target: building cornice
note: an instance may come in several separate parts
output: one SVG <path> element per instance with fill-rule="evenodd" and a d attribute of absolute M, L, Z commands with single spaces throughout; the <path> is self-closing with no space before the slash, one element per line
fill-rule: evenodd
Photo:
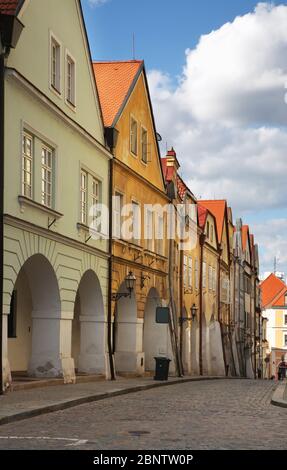
<path fill-rule="evenodd" d="M 168 202 L 170 202 L 170 200 L 166 193 L 161 190 L 155 186 L 146 179 L 141 175 L 122 162 L 116 157 L 114 157 L 114 168 L 117 164 L 119 166 L 131 174 L 136 178 L 140 179 L 143 183 L 159 194 Z"/>
<path fill-rule="evenodd" d="M 4 224 L 36 234 L 54 241 L 65 245 L 91 254 L 105 259 L 109 259 L 109 253 L 103 251 L 99 249 L 80 242 L 71 238 L 42 227 L 36 225 L 32 223 L 18 218 L 14 216 L 8 214 L 4 214 Z"/>

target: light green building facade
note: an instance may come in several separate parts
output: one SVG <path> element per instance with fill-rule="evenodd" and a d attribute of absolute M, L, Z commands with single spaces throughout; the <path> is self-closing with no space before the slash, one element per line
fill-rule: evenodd
<path fill-rule="evenodd" d="M 109 161 L 111 157 L 105 146 L 102 119 L 81 8 L 79 0 L 25 0 L 18 17 L 25 26 L 15 50 L 11 50 L 6 66 L 5 91 L 5 143 L 4 311 L 3 351 L 4 357 L 3 375 L 6 386 L 11 382 L 11 372 L 26 371 L 31 375 L 43 377 L 63 376 L 66 382 L 75 382 L 75 371 L 107 374 L 106 327 L 108 276 L 108 240 L 99 233 L 98 239 L 91 238 L 88 228 L 90 222 L 89 207 L 96 202 L 108 203 Z"/>

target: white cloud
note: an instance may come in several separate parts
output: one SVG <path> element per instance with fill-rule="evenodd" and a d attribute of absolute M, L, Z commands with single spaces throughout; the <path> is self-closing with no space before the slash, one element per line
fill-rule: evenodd
<path fill-rule="evenodd" d="M 244 215 L 245 211 L 256 211 L 260 209 L 277 209 L 286 206 L 287 196 L 286 176 L 287 172 L 287 106 L 284 100 L 287 81 L 287 5 L 276 6 L 260 2 L 253 12 L 237 18 L 231 23 L 227 23 L 219 29 L 201 37 L 195 49 L 186 49 L 186 62 L 182 75 L 174 88 L 171 77 L 161 71 L 153 70 L 148 75 L 151 93 L 158 130 L 163 138 L 163 145 L 174 146 L 182 166 L 182 173 L 194 193 L 198 196 L 206 197 L 227 198 L 237 215 Z M 266 238 L 262 239 L 266 250 L 275 248 Z"/>
<path fill-rule="evenodd" d="M 110 0 L 88 0 L 88 4 L 89 2 L 90 6 L 95 7 L 100 6 L 108 2 Z"/>
<path fill-rule="evenodd" d="M 286 266 L 287 268 L 287 219 L 281 219 L 271 219 L 266 223 L 254 224 L 253 228 L 260 246 L 262 246 L 260 263 L 261 261 L 262 272 L 269 271 L 273 268 L 275 255 L 277 259 L 278 271 L 284 270 L 287 275 Z"/>

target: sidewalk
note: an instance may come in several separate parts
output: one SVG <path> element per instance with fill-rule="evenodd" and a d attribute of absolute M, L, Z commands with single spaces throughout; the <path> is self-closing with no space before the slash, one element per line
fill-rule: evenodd
<path fill-rule="evenodd" d="M 0 396 L 0 425 L 28 418 L 42 414 L 65 409 L 82 404 L 116 396 L 149 389 L 162 386 L 166 386 L 181 383 L 203 380 L 226 379 L 226 377 L 192 377 L 186 376 L 182 378 L 169 377 L 169 380 L 164 382 L 154 381 L 152 377 L 136 378 L 119 378 L 115 381 L 105 381 L 107 380 L 71 385 L 60 385 L 9 392 Z"/>
<path fill-rule="evenodd" d="M 287 380 L 282 381 L 284 382 L 279 383 L 273 395 L 270 403 L 276 406 L 287 408 Z"/>

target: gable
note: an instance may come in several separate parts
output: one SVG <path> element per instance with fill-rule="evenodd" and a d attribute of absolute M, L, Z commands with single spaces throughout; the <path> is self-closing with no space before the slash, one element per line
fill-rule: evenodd
<path fill-rule="evenodd" d="M 30 0 L 21 13 L 21 21 L 25 27 L 15 50 L 11 50 L 7 66 L 16 70 L 28 81 L 66 114 L 103 144 L 104 139 L 102 119 L 90 57 L 89 46 L 87 40 L 80 2 L 76 0 Z M 60 45 L 60 73 L 59 84 L 60 94 L 53 90 L 50 83 L 51 70 L 50 54 L 51 50 L 50 43 L 52 35 Z M 67 54 L 71 56 L 75 62 L 75 107 L 70 106 L 65 98 L 66 82 L 66 58 Z"/>
<path fill-rule="evenodd" d="M 115 126 L 119 133 L 117 144 L 115 150 L 115 155 L 117 159 L 122 161 L 126 165 L 146 179 L 160 190 L 165 191 L 163 176 L 159 152 L 155 134 L 153 118 L 144 72 L 142 71 L 127 101 Z M 137 123 L 138 148 L 137 155 L 133 155 L 130 150 L 130 129 L 131 119 L 134 119 Z M 141 129 L 147 130 L 147 164 L 143 163 L 141 156 Z"/>
<path fill-rule="evenodd" d="M 223 226 L 221 242 L 222 250 L 222 260 L 227 264 L 229 264 L 229 259 L 228 240 L 228 235 L 226 223 L 225 219 L 224 218 Z"/>

